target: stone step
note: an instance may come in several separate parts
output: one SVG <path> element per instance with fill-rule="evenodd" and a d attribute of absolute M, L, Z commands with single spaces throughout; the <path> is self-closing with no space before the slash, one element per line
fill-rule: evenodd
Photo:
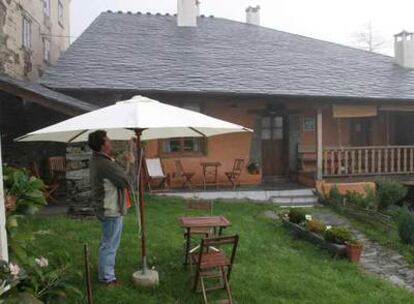
<path fill-rule="evenodd" d="M 313 191 L 315 190 L 310 188 L 304 188 L 306 189 L 301 189 L 283 190 L 277 191 L 271 196 L 274 197 L 291 197 L 295 196 L 299 197 L 308 196 L 315 196 L 315 195 Z"/>
<path fill-rule="evenodd" d="M 290 197 L 284 196 L 286 197 L 272 197 L 271 200 L 272 202 L 282 204 L 294 204 L 296 203 L 313 204 L 317 203 L 318 200 L 317 197 L 313 196 L 288 196 Z"/>

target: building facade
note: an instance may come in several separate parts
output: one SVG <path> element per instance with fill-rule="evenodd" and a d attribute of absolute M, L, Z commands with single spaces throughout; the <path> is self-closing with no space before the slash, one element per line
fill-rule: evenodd
<path fill-rule="evenodd" d="M 4 73 L 14 78 L 35 81 L 39 79 L 48 65 L 55 63 L 61 54 L 69 47 L 70 41 L 70 0 L 0 0 L 0 73 Z"/>

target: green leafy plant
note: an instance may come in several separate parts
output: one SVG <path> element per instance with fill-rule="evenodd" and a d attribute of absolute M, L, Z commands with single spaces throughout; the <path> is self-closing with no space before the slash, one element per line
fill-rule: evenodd
<path fill-rule="evenodd" d="M 312 220 L 306 222 L 306 229 L 311 232 L 318 234 L 323 234 L 326 229 L 326 225 L 321 221 L 316 219 L 312 219 Z"/>
<path fill-rule="evenodd" d="M 81 292 L 70 283 L 81 275 L 73 270 L 68 254 L 65 253 L 52 257 L 51 263 L 44 257 L 36 257 L 36 249 L 33 245 L 36 235 L 45 233 L 45 231 L 35 231 L 23 228 L 22 224 L 32 215 L 38 212 L 46 203 L 42 190 L 44 184 L 40 179 L 30 176 L 25 170 L 8 167 L 3 167 L 5 194 L 8 208 L 6 216 L 6 229 L 8 234 L 10 259 L 14 262 L 9 265 L 0 264 L 0 284 L 6 284 L 12 287 L 7 290 L 3 290 L 2 298 L 8 299 L 6 303 L 77 303 L 71 300 L 81 296 Z"/>
<path fill-rule="evenodd" d="M 299 208 L 292 208 L 289 210 L 288 217 L 290 222 L 294 223 L 299 224 L 305 221 L 306 219 L 306 212 L 303 210 Z"/>
<path fill-rule="evenodd" d="M 42 191 L 44 184 L 42 180 L 29 175 L 24 169 L 20 169 L 4 166 L 3 169 L 4 191 L 6 196 L 15 198 L 15 208 L 9 211 L 12 214 L 34 214 L 47 204 L 45 197 Z"/>
<path fill-rule="evenodd" d="M 334 205 L 341 205 L 343 201 L 344 197 L 345 196 L 341 194 L 335 184 L 331 189 L 330 188 L 328 200 L 329 202 L 330 203 Z"/>
<path fill-rule="evenodd" d="M 414 244 L 414 213 L 409 211 L 407 207 L 403 207 L 398 213 L 396 217 L 398 228 L 398 233 L 403 244 Z"/>
<path fill-rule="evenodd" d="M 341 244 L 345 244 L 345 242 L 351 241 L 353 238 L 351 231 L 345 227 L 337 226 L 326 230 L 324 234 L 324 237 L 326 241 L 333 243 Z"/>
<path fill-rule="evenodd" d="M 375 192 L 370 188 L 366 188 L 366 193 L 364 194 L 358 192 L 352 191 L 348 191 L 345 196 L 346 201 L 349 203 L 365 209 L 376 209 L 377 207 L 377 198 Z"/>
<path fill-rule="evenodd" d="M 378 179 L 376 182 L 377 188 L 378 210 L 386 210 L 388 207 L 401 201 L 404 199 L 407 193 L 407 188 L 399 182 L 387 179 Z"/>

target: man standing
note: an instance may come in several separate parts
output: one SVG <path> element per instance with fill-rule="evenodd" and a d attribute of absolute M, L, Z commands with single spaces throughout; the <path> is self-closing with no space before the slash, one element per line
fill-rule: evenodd
<path fill-rule="evenodd" d="M 96 214 L 102 225 L 102 237 L 99 249 L 98 266 L 98 277 L 100 281 L 110 287 L 118 284 L 115 274 L 115 264 L 116 254 L 120 241 L 122 229 L 123 217 L 126 213 L 129 200 L 128 193 L 129 186 L 128 177 L 121 167 L 111 158 L 110 154 L 112 149 L 111 145 L 111 141 L 107 136 L 106 131 L 99 130 L 89 134 L 88 145 L 94 151 L 90 163 L 90 179 L 92 191 L 92 198 L 94 205 Z"/>

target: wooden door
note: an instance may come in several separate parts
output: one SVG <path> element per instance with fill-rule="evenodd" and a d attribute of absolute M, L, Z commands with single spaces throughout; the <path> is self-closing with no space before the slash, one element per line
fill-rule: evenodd
<path fill-rule="evenodd" d="M 284 175 L 287 165 L 284 160 L 284 139 L 285 135 L 284 128 L 285 123 L 284 121 L 284 117 L 280 115 L 271 115 L 262 117 L 261 133 L 262 145 L 262 164 L 263 176 L 277 176 Z"/>
<path fill-rule="evenodd" d="M 369 118 L 355 118 L 351 119 L 350 129 L 351 133 L 351 145 L 354 146 L 369 146 L 371 143 L 371 119 Z"/>

